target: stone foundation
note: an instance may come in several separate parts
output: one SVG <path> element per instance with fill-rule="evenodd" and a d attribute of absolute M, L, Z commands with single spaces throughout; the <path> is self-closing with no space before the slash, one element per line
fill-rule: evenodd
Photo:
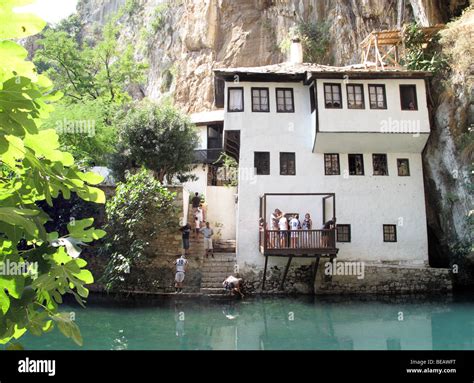
<path fill-rule="evenodd" d="M 310 294 L 322 295 L 337 294 L 415 294 L 447 292 L 452 290 L 452 276 L 449 269 L 433 268 L 425 266 L 409 266 L 385 264 L 365 264 L 363 278 L 359 278 L 355 275 L 335 275 L 329 276 L 325 275 L 325 268 L 326 260 L 321 260 L 314 287 L 311 276 L 312 270 L 312 265 L 306 265 L 290 268 L 285 283 L 283 292 L 278 289 L 284 272 L 284 267 L 274 266 L 268 269 L 264 293 Z M 245 283 L 245 289 L 248 294 L 261 293 L 261 284 L 263 276 L 263 270 L 255 271 L 248 268 L 240 274 Z"/>
<path fill-rule="evenodd" d="M 402 294 L 448 292 L 452 290 L 452 276 L 449 269 L 436 268 L 432 268 L 425 266 L 409 266 L 377 264 L 366 264 L 364 268 L 364 278 L 359 279 L 356 275 L 333 275 L 330 279 L 325 275 L 324 262 L 319 269 L 315 284 L 315 292 L 317 295 L 336 294 Z"/>

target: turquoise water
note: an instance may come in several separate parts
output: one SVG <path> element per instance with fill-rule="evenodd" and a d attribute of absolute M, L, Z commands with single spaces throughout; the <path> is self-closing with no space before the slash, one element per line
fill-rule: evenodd
<path fill-rule="evenodd" d="M 63 306 L 64 310 L 73 310 L 85 341 L 83 349 L 106 350 L 246 350 L 264 349 L 283 350 L 317 349 L 328 350 L 358 350 L 371 349 L 388 350 L 474 349 L 474 299 L 470 297 L 417 299 L 411 298 L 383 300 L 370 298 L 254 298 L 241 301 L 233 300 L 210 301 L 180 297 L 172 299 L 119 301 L 95 297 L 89 303 L 87 309 L 71 306 Z M 26 349 L 58 350 L 81 349 L 63 336 L 56 329 L 51 333 L 41 337 L 27 336 L 20 341 Z"/>

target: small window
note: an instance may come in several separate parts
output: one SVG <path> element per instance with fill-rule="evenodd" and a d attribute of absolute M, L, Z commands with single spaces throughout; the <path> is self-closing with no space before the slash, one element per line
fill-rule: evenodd
<path fill-rule="evenodd" d="M 268 152 L 255 152 L 254 155 L 254 166 L 256 170 L 256 174 L 259 175 L 269 175 L 270 173 L 270 153 Z"/>
<path fill-rule="evenodd" d="M 388 175 L 387 156 L 386 154 L 373 154 L 372 159 L 373 157 L 373 175 L 380 176 L 384 176 Z"/>
<path fill-rule="evenodd" d="M 384 85 L 369 85 L 369 92 L 370 108 L 373 109 L 387 109 L 386 94 Z"/>
<path fill-rule="evenodd" d="M 351 242 L 351 226 L 347 224 L 337 224 L 336 228 L 337 238 L 337 242 Z"/>
<path fill-rule="evenodd" d="M 397 236 L 396 225 L 390 225 L 383 225 L 383 238 L 384 242 L 397 242 Z"/>
<path fill-rule="evenodd" d="M 310 104 L 311 114 L 316 108 L 316 103 L 315 86 L 313 85 L 309 87 L 310 99 Z"/>
<path fill-rule="evenodd" d="M 404 110 L 418 110 L 416 90 L 416 86 L 414 85 L 400 85 L 400 89 L 401 109 Z"/>
<path fill-rule="evenodd" d="M 364 170 L 363 155 L 361 154 L 349 154 L 348 156 L 349 168 L 349 175 L 364 175 Z"/>
<path fill-rule="evenodd" d="M 340 173 L 339 158 L 339 154 L 324 154 L 325 170 L 325 175 L 339 175 Z"/>
<path fill-rule="evenodd" d="M 410 176 L 409 164 L 409 160 L 407 159 L 397 159 L 397 162 L 398 176 Z"/>
<path fill-rule="evenodd" d="M 251 89 L 252 95 L 252 111 L 255 112 L 269 112 L 269 89 L 267 88 L 253 88 Z"/>
<path fill-rule="evenodd" d="M 324 85 L 325 107 L 328 108 L 342 108 L 341 89 L 341 88 L 340 84 L 331 84 L 325 83 Z"/>
<path fill-rule="evenodd" d="M 243 88 L 239 87 L 230 87 L 232 88 L 228 88 L 228 112 L 242 112 L 244 109 L 244 101 Z"/>
<path fill-rule="evenodd" d="M 280 175 L 296 175 L 295 154 L 296 153 L 285 152 L 281 152 L 280 155 Z"/>
<path fill-rule="evenodd" d="M 282 113 L 293 113 L 294 111 L 294 100 L 293 89 L 289 88 L 276 88 L 276 96 L 277 108 L 277 112 Z"/>
<path fill-rule="evenodd" d="M 347 85 L 347 100 L 348 108 L 351 109 L 364 109 L 365 107 L 364 98 L 363 85 L 359 84 L 350 84 L 352 85 Z"/>
<path fill-rule="evenodd" d="M 216 77 L 214 82 L 215 100 L 215 106 L 218 108 L 223 108 L 224 106 L 224 99 L 225 85 L 225 81 L 221 79 L 217 78 Z"/>

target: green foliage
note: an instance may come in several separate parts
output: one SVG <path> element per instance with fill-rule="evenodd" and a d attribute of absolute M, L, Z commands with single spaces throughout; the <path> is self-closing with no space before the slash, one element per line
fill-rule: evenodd
<path fill-rule="evenodd" d="M 220 165 L 220 170 L 222 177 L 225 181 L 224 182 L 225 186 L 238 186 L 238 173 L 239 169 L 238 162 L 234 158 L 223 152 L 220 156 L 215 162 L 214 164 Z"/>
<path fill-rule="evenodd" d="M 146 170 L 142 169 L 138 173 L 128 176 L 125 182 L 118 183 L 115 196 L 108 201 L 106 206 L 107 222 L 106 230 L 109 234 L 102 251 L 109 259 L 102 280 L 109 290 L 124 282 L 132 267 L 140 262 L 149 247 L 149 241 L 162 230 L 177 230 L 178 222 L 174 221 L 175 213 L 174 201 L 176 194 L 169 191 Z"/>
<path fill-rule="evenodd" d="M 92 228 L 85 230 L 92 222 L 88 220 L 77 227 L 69 227 L 69 234 L 64 238 L 59 238 L 58 232 L 47 232 L 45 226 L 50 218 L 39 206 L 42 201 L 52 206 L 52 201 L 60 195 L 68 199 L 73 192 L 86 201 L 105 203 L 105 196 L 101 190 L 93 186 L 101 182 L 101 177 L 93 173 L 84 173 L 75 165 L 72 155 L 59 149 L 59 140 L 55 130 L 39 130 L 38 127 L 53 109 L 51 104 L 62 96 L 53 90 L 53 84 L 46 76 L 37 74 L 33 64 L 25 61 L 27 54 L 26 50 L 11 40 L 0 40 L 1 55 L 0 70 L 0 262 L 0 344 L 7 344 L 19 338 L 28 331 L 35 335 L 39 335 L 52 329 L 60 316 L 65 315 L 58 311 L 64 294 L 71 293 L 82 305 L 89 291 L 83 286 L 93 282 L 92 274 L 85 269 L 86 261 L 69 254 L 70 249 L 66 244 L 102 237 L 105 233 Z M 29 3 L 25 0 L 13 2 L 9 0 L 0 3 L 0 38 L 21 38 L 40 31 L 43 24 L 34 16 L 26 14 L 17 17 L 11 11 L 12 7 Z M 77 327 L 71 320 L 64 319 L 59 329 L 70 336 L 80 345 L 81 339 Z M 7 267 L 12 264 L 17 266 L 16 273 Z M 16 344 L 9 348 L 18 348 Z"/>
<path fill-rule="evenodd" d="M 435 72 L 439 72 L 447 68 L 446 58 L 441 53 L 438 42 L 439 40 L 439 34 L 435 35 L 427 45 L 424 42 L 425 38 L 422 30 L 416 23 L 412 23 L 405 26 L 403 40 L 404 38 L 405 50 L 401 62 L 407 69 L 414 70 L 419 70 Z"/>
<path fill-rule="evenodd" d="M 152 25 L 152 29 L 155 33 L 163 29 L 166 19 L 166 12 L 170 6 L 166 3 L 161 3 L 155 8 L 151 25 Z"/>
<path fill-rule="evenodd" d="M 329 24 L 324 22 L 317 23 L 310 21 L 302 21 L 290 30 L 289 35 L 280 44 L 280 49 L 284 52 L 289 52 L 291 41 L 294 38 L 300 38 L 303 50 L 303 58 L 304 62 L 313 63 L 321 63 L 326 64 L 329 58 L 328 56 L 330 39 L 329 28 Z"/>
<path fill-rule="evenodd" d="M 126 170 L 131 170 L 144 167 L 154 172 L 157 179 L 162 182 L 166 179 L 170 184 L 176 175 L 182 182 L 190 177 L 189 172 L 193 169 L 194 151 L 198 144 L 198 137 L 196 130 L 187 117 L 183 115 L 170 105 L 165 104 L 160 106 L 147 102 L 133 104 L 124 109 L 121 115 L 117 117 L 118 122 L 119 136 L 117 147 L 117 152 L 111 165 L 118 179 L 123 179 Z"/>
<path fill-rule="evenodd" d="M 74 158 L 80 159 L 79 165 L 86 167 L 95 166 L 106 166 L 110 157 L 114 150 L 116 139 L 116 129 L 111 123 L 111 115 L 113 115 L 116 108 L 116 104 L 111 104 L 100 100 L 85 100 L 84 102 L 71 104 L 58 104 L 54 111 L 42 125 L 42 129 L 55 129 L 59 135 L 61 148 L 73 154 Z"/>
<path fill-rule="evenodd" d="M 73 35 L 59 27 L 45 31 L 42 38 L 37 42 L 40 47 L 35 53 L 34 62 L 41 68 L 47 68 L 46 72 L 56 85 L 56 88 L 64 92 L 68 102 L 74 102 L 103 98 L 107 101 L 122 102 L 130 99 L 127 90 L 129 86 L 143 83 L 146 64 L 135 61 L 133 54 L 133 48 L 131 44 L 119 45 L 117 40 L 120 32 L 120 25 L 117 19 L 113 18 L 106 24 L 97 37 L 97 41 L 92 41 L 88 44 L 79 40 Z"/>
<path fill-rule="evenodd" d="M 139 0 L 126 0 L 126 2 L 123 9 L 123 12 L 130 16 L 132 16 L 137 12 L 140 7 L 140 5 Z"/>

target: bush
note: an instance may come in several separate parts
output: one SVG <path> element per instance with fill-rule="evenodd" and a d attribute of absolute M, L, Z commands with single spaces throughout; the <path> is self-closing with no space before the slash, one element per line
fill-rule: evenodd
<path fill-rule="evenodd" d="M 127 177 L 126 182 L 118 183 L 115 196 L 107 202 L 106 208 L 108 236 L 100 253 L 108 257 L 108 262 L 102 280 L 106 285 L 106 289 L 112 289 L 125 280 L 126 275 L 130 273 L 131 268 L 139 263 L 147 252 L 149 241 L 159 232 L 165 230 L 175 230 L 180 222 L 175 222 L 175 207 L 173 203 L 177 193 L 171 192 L 158 181 L 146 169 L 142 169 L 137 173 Z"/>

